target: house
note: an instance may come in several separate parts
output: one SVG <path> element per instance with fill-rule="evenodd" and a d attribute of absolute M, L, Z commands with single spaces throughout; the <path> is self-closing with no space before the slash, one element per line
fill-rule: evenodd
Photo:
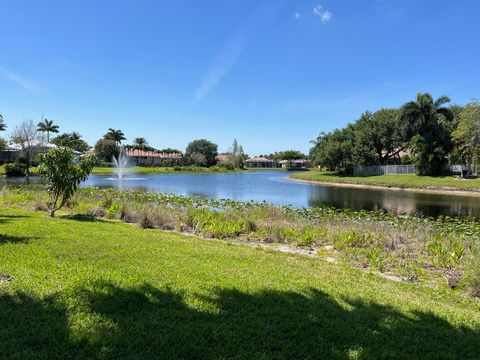
<path fill-rule="evenodd" d="M 229 154 L 220 154 L 216 156 L 216 161 L 219 163 L 223 162 L 227 162 L 230 161 L 231 157 L 231 155 Z"/>
<path fill-rule="evenodd" d="M 298 159 L 296 160 L 282 160 L 278 163 L 280 164 L 282 168 L 295 169 L 303 169 L 308 168 L 310 164 L 308 160 L 304 159 Z"/>
<path fill-rule="evenodd" d="M 20 151 L 14 147 L 8 146 L 1 150 L 0 153 L 0 164 L 15 162 L 20 156 Z"/>
<path fill-rule="evenodd" d="M 51 149 L 58 147 L 54 144 L 48 143 L 40 139 L 36 139 L 28 143 L 12 143 L 0 151 L 0 164 L 14 162 L 23 157 L 24 153 L 23 154 L 24 149 L 31 149 L 32 157 L 33 161 L 34 155 L 46 152 Z"/>
<path fill-rule="evenodd" d="M 254 157 L 247 159 L 244 166 L 247 168 L 276 168 L 277 166 L 277 162 L 273 160 L 268 159 L 264 157 Z"/>
<path fill-rule="evenodd" d="M 168 153 L 152 151 L 148 151 L 136 149 L 129 149 L 125 150 L 125 154 L 128 158 L 131 165 L 152 166 L 178 166 L 183 164 L 183 154 L 179 152 L 173 153 Z"/>

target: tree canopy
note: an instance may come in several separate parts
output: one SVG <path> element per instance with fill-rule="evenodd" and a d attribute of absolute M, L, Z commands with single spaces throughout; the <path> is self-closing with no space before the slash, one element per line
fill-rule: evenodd
<path fill-rule="evenodd" d="M 48 203 L 49 212 L 51 217 L 54 217 L 56 211 L 62 208 L 65 204 L 73 195 L 80 183 L 86 179 L 95 165 L 96 161 L 95 156 L 86 156 L 81 158 L 76 162 L 73 150 L 68 148 L 55 148 L 42 155 L 40 171 L 47 181 L 47 189 L 50 196 Z"/>
<path fill-rule="evenodd" d="M 414 101 L 409 102 L 402 106 L 400 110 L 400 117 L 404 127 L 404 133 L 410 140 L 410 148 L 415 156 L 415 163 L 417 171 L 420 175 L 439 175 L 443 172 L 448 162 L 447 158 L 453 147 L 451 136 L 453 129 L 454 114 L 450 108 L 442 106 L 451 101 L 448 97 L 442 96 L 436 100 L 428 93 L 419 93 Z"/>
<path fill-rule="evenodd" d="M 100 159 L 107 162 L 111 162 L 113 157 L 118 157 L 119 151 L 120 151 L 120 147 L 118 145 L 114 140 L 110 139 L 99 139 L 95 145 L 95 153 L 98 157 Z"/>
<path fill-rule="evenodd" d="M 413 160 L 420 175 L 438 175 L 445 171 L 448 159 L 453 149 L 452 132 L 457 125 L 455 114 L 459 114 L 463 111 L 461 106 L 444 106 L 450 101 L 448 97 L 443 96 L 435 101 L 429 93 L 420 93 L 415 100 L 407 103 L 399 109 L 387 108 L 372 112 L 364 112 L 358 120 L 342 129 L 337 129 L 328 133 L 321 133 L 313 143 L 310 154 L 314 164 L 327 167 L 332 170 L 345 168 L 349 166 L 400 164 L 408 155 L 401 159 L 401 154 L 413 154 Z"/>
<path fill-rule="evenodd" d="M 477 100 L 473 100 L 458 112 L 458 123 L 457 128 L 453 131 L 452 135 L 461 157 L 467 165 L 470 173 L 472 173 L 474 164 L 478 164 L 480 157 L 480 104 Z"/>
<path fill-rule="evenodd" d="M 303 153 L 297 150 L 284 150 L 286 151 L 281 151 L 276 153 L 274 156 L 275 160 L 294 160 L 305 159 L 306 157 Z"/>
<path fill-rule="evenodd" d="M 6 129 L 6 124 L 4 123 L 4 119 L 2 114 L 0 112 L 0 131 L 5 131 Z"/>
<path fill-rule="evenodd" d="M 205 158 L 205 166 L 211 166 L 216 164 L 216 158 L 218 154 L 218 145 L 205 139 L 198 139 L 200 140 L 195 140 L 189 143 L 186 150 L 185 155 L 187 161 L 193 163 L 192 158 L 193 154 L 202 154 Z"/>
<path fill-rule="evenodd" d="M 89 147 L 88 143 L 82 139 L 82 136 L 76 132 L 70 133 L 64 133 L 52 139 L 51 142 L 56 145 L 62 147 L 67 147 L 79 152 L 85 152 Z"/>
<path fill-rule="evenodd" d="M 112 140 L 116 143 L 120 145 L 123 140 L 126 140 L 126 138 L 124 134 L 121 130 L 117 130 L 112 128 L 109 128 L 107 133 L 104 135 L 104 139 L 111 140 Z"/>

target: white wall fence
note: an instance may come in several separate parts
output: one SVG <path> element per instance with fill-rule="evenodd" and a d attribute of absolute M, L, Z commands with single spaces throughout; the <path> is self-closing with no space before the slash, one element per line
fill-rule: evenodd
<path fill-rule="evenodd" d="M 362 175 L 371 176 L 375 175 L 396 174 L 415 174 L 415 165 L 380 165 L 378 166 L 373 166 L 355 167 L 354 171 L 354 175 Z"/>
<path fill-rule="evenodd" d="M 384 165 L 382 166 L 374 166 L 354 167 L 354 175 L 374 176 L 375 175 L 398 174 L 415 174 L 415 165 Z M 454 174 L 461 174 L 467 170 L 466 166 L 462 165 L 450 165 L 448 168 L 449 171 Z"/>

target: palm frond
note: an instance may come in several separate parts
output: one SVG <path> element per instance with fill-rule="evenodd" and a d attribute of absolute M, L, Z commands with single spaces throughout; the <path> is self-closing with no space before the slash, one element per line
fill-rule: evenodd
<path fill-rule="evenodd" d="M 449 97 L 447 96 L 441 96 L 436 100 L 434 104 L 435 108 L 438 108 L 445 104 L 450 102 L 451 101 Z"/>

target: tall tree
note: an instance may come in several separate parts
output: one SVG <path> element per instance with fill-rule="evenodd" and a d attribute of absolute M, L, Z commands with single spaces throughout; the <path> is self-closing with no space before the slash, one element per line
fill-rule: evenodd
<path fill-rule="evenodd" d="M 447 157 L 452 149 L 451 133 L 453 129 L 454 114 L 450 108 L 442 106 L 451 101 L 448 97 L 442 96 L 436 100 L 428 93 L 419 93 L 416 98 L 416 101 L 409 102 L 402 106 L 400 113 L 400 117 L 403 123 L 405 134 L 410 139 L 410 147 L 415 155 L 415 162 L 418 174 L 434 176 L 439 175 L 444 171 L 447 162 Z"/>
<path fill-rule="evenodd" d="M 243 167 L 243 163 L 245 160 L 245 154 L 242 145 L 238 144 L 238 140 L 234 139 L 233 143 L 229 150 L 228 155 L 229 162 L 230 162 L 232 167 L 236 170 L 237 170 Z"/>
<path fill-rule="evenodd" d="M 458 123 L 457 128 L 453 131 L 452 136 L 459 149 L 462 156 L 468 167 L 470 175 L 472 173 L 474 165 L 477 165 L 480 159 L 480 103 L 478 100 L 474 100 L 466 105 L 458 114 Z"/>
<path fill-rule="evenodd" d="M 53 124 L 53 120 L 44 119 L 44 120 L 38 123 L 37 126 L 37 131 L 46 133 L 47 135 L 47 143 L 50 143 L 49 134 L 52 133 L 58 133 L 59 131 L 59 126 Z"/>
<path fill-rule="evenodd" d="M 398 158 L 398 154 L 406 148 L 407 142 L 403 133 L 399 116 L 399 109 L 381 109 L 373 113 L 366 111 L 354 125 L 355 139 L 355 164 L 360 165 L 386 164 L 392 159 Z"/>
<path fill-rule="evenodd" d="M 133 143 L 134 146 L 143 147 L 149 146 L 148 141 L 143 137 L 136 137 L 138 138 L 134 138 Z"/>
<path fill-rule="evenodd" d="M 42 145 L 41 142 L 42 141 L 38 133 L 32 120 L 24 120 L 19 126 L 15 128 L 11 137 L 13 143 L 17 143 L 20 148 L 22 157 L 25 159 L 26 171 L 27 177 L 30 173 L 29 171 L 33 160 L 37 150 Z"/>
<path fill-rule="evenodd" d="M 97 141 L 95 145 L 95 153 L 98 157 L 100 159 L 107 162 L 111 162 L 113 157 L 118 157 L 120 150 L 119 146 L 117 144 L 114 140 L 104 138 Z"/>
<path fill-rule="evenodd" d="M 107 133 L 104 136 L 105 139 L 112 140 L 117 144 L 120 145 L 122 140 L 126 140 L 126 138 L 124 134 L 121 130 L 117 130 L 112 128 L 109 128 Z"/>
<path fill-rule="evenodd" d="M 275 154 L 274 158 L 277 160 L 294 160 L 305 159 L 306 157 L 303 153 L 297 150 L 284 150 L 286 151 L 281 151 Z"/>
<path fill-rule="evenodd" d="M 0 131 L 4 131 L 6 130 L 6 126 L 4 122 L 4 119 L 2 114 L 0 114 Z"/>
<path fill-rule="evenodd" d="M 216 157 L 218 154 L 218 145 L 205 139 L 198 139 L 200 140 L 195 140 L 189 143 L 186 150 L 185 154 L 187 161 L 191 158 L 194 153 L 202 154 L 205 158 L 205 166 L 211 166 L 216 164 Z"/>

